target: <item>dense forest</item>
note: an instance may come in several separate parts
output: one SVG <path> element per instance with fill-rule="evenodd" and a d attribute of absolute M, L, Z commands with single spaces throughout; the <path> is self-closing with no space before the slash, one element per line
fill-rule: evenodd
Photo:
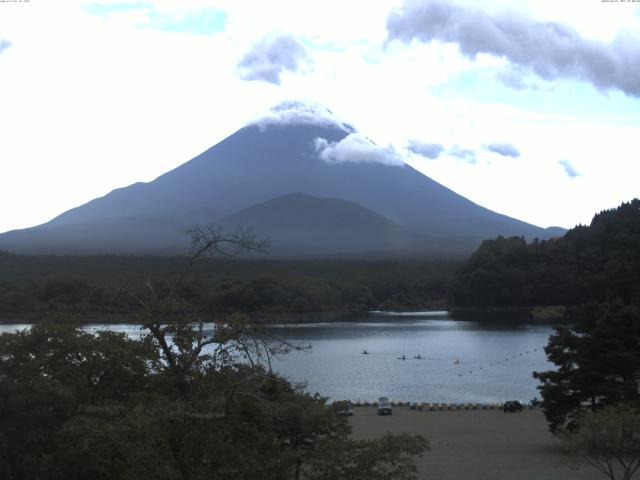
<path fill-rule="evenodd" d="M 241 311 L 250 315 L 254 321 L 268 320 L 274 316 L 284 320 L 345 318 L 372 309 L 408 309 L 443 306 L 446 302 L 448 286 L 459 263 L 452 260 L 410 259 L 360 260 L 295 260 L 204 258 L 194 267 L 191 276 L 181 284 L 181 294 L 193 311 L 207 316 L 220 315 Z M 44 313 L 75 313 L 84 321 L 101 320 L 115 321 L 128 319 L 136 306 L 131 297 L 123 293 L 123 289 L 138 291 L 150 282 L 158 290 L 166 289 L 186 264 L 189 257 L 118 256 L 25 256 L 0 252 L 0 320 L 37 320 Z"/>
<path fill-rule="evenodd" d="M 594 302 L 599 303 L 618 300 L 626 304 L 640 301 L 640 200 L 635 199 L 614 209 L 596 214 L 589 226 L 578 226 L 559 238 L 528 243 L 521 237 L 499 238 L 485 241 L 473 255 L 460 267 L 451 286 L 451 297 L 454 304 L 461 306 L 533 306 L 564 305 L 571 306 Z"/>

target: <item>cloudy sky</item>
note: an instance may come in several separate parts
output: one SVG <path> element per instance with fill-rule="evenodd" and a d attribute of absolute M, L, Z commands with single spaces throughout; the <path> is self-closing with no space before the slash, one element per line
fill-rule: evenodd
<path fill-rule="evenodd" d="M 591 0 L 522 0 L 515 2 L 458 0 L 320 1 L 165 0 L 108 2 L 93 0 L 8 0 L 0 2 L 0 232 L 39 224 L 68 209 L 131 183 L 150 180 L 195 156 L 280 102 L 291 100 L 319 102 L 376 142 L 380 161 L 404 161 L 457 192 L 486 207 L 541 226 L 587 224 L 595 212 L 640 195 L 640 3 Z M 325 149 L 325 154 L 339 160 L 337 152 Z M 363 146 L 354 136 L 354 149 Z"/>

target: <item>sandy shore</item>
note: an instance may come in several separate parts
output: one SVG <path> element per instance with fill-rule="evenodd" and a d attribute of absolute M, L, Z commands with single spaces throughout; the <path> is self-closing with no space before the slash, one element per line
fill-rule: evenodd
<path fill-rule="evenodd" d="M 569 461 L 563 453 L 560 442 L 548 432 L 546 422 L 541 411 L 536 410 L 507 414 L 497 411 L 412 411 L 405 407 L 395 407 L 392 416 L 378 416 L 375 407 L 355 408 L 350 422 L 353 428 L 353 437 L 357 439 L 377 438 L 387 432 L 421 434 L 430 441 L 431 450 L 417 460 L 421 479 L 444 480 L 595 480 L 604 478 L 589 466 L 580 467 Z"/>

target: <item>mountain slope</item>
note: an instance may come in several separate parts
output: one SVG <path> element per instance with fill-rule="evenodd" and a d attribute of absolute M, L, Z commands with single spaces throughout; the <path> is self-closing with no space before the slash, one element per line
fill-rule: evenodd
<path fill-rule="evenodd" d="M 273 125 L 263 129 L 256 126 L 245 127 L 189 162 L 149 183 L 140 183 L 112 192 L 107 196 L 65 213 L 53 220 L 50 225 L 66 224 L 121 216 L 124 211 L 130 216 L 180 215 L 207 205 L 229 213 L 269 199 L 295 192 L 324 197 L 340 198 L 358 203 L 412 230 L 439 236 L 469 236 L 484 238 L 503 235 L 545 236 L 543 229 L 496 213 L 477 205 L 434 181 L 407 165 L 399 166 L 370 162 L 328 163 L 318 158 L 313 146 L 318 137 L 333 142 L 341 141 L 347 133 L 337 128 L 311 125 Z"/>
<path fill-rule="evenodd" d="M 317 148 L 319 138 L 326 144 L 336 144 L 354 131 L 343 124 L 322 122 L 274 122 L 248 125 L 192 160 L 148 183 L 139 183 L 123 188 L 64 213 L 48 223 L 35 228 L 0 235 L 0 248 L 45 251 L 57 245 L 64 246 L 66 233 L 69 237 L 65 249 L 115 251 L 130 250 L 125 246 L 127 238 L 144 250 L 144 239 L 153 239 L 153 249 L 174 248 L 183 238 L 182 232 L 188 224 L 214 222 L 259 203 L 296 192 L 318 197 L 340 199 L 355 203 L 382 216 L 408 230 L 440 239 L 444 244 L 454 239 L 477 245 L 481 239 L 494 237 L 500 234 L 545 238 L 552 235 L 543 229 L 491 211 L 479 206 L 441 185 L 407 165 L 391 165 L 373 161 L 326 161 L 320 158 Z M 96 228 L 104 230 L 98 240 L 88 233 Z M 111 238 L 115 247 L 110 247 Z"/>
<path fill-rule="evenodd" d="M 339 199 L 321 198 L 299 193 L 294 193 L 255 205 L 220 220 L 220 224 L 230 229 L 246 226 L 250 226 L 258 237 L 271 239 L 271 254 L 294 253 L 355 253 L 397 251 L 418 251 L 426 247 L 426 239 L 405 229 L 393 222 L 355 203 Z"/>

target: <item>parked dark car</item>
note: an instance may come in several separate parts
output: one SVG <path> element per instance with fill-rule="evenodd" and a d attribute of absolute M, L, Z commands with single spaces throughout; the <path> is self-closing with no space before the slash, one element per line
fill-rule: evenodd
<path fill-rule="evenodd" d="M 379 399 L 377 412 L 378 410 L 378 415 L 392 415 L 392 408 L 390 403 L 387 397 L 380 397 Z"/>
<path fill-rule="evenodd" d="M 347 402 L 342 408 L 337 411 L 337 415 L 340 416 L 353 416 L 354 412 L 351 404 Z"/>
<path fill-rule="evenodd" d="M 521 412 L 523 409 L 523 405 L 518 401 L 508 401 L 504 403 L 503 410 L 504 413 L 512 413 Z"/>

